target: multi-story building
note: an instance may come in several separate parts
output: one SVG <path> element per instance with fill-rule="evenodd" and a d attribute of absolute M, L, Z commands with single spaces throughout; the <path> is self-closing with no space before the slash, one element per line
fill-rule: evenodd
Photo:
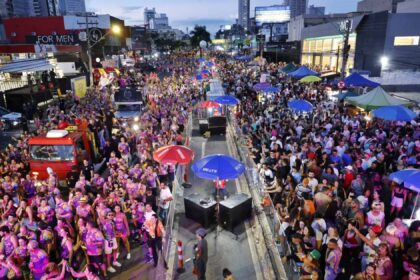
<path fill-rule="evenodd" d="M 400 2 L 404 2 L 404 0 L 361 0 L 360 2 L 359 0 L 357 7 L 357 11 L 371 12 L 374 13 L 384 11 L 396 12 L 398 3 Z"/>
<path fill-rule="evenodd" d="M 146 8 L 144 10 L 144 23 L 145 25 L 149 25 L 151 20 L 156 17 L 156 12 L 155 8 L 150 9 Z"/>
<path fill-rule="evenodd" d="M 56 0 L 33 0 L 32 4 L 34 8 L 35 14 L 35 16 L 56 16 L 60 15 L 58 1 Z"/>
<path fill-rule="evenodd" d="M 69 15 L 86 12 L 85 0 L 59 0 L 59 10 L 61 15 Z"/>
<path fill-rule="evenodd" d="M 301 15 L 305 14 L 306 13 L 308 0 L 285 0 L 284 3 L 286 5 L 290 6 L 290 14 L 291 18 Z"/>
<path fill-rule="evenodd" d="M 307 15 L 320 16 L 325 15 L 325 7 L 321 6 L 318 6 L 310 5 L 307 10 Z"/>
<path fill-rule="evenodd" d="M 245 30 L 248 30 L 249 29 L 250 17 L 250 0 L 238 0 L 238 24 L 242 26 Z"/>
<path fill-rule="evenodd" d="M 420 1 L 416 0 L 406 0 L 406 1 L 398 3 L 397 8 L 397 13 L 420 13 Z"/>
<path fill-rule="evenodd" d="M 165 29 L 170 29 L 169 22 L 167 15 L 164 13 L 160 13 L 162 14 L 156 14 L 153 19 L 152 17 L 149 21 L 149 25 L 150 29 L 158 30 Z"/>
<path fill-rule="evenodd" d="M 420 24 L 420 13 L 389 13 L 389 11 L 352 16 L 347 17 L 351 20 L 351 27 L 349 39 L 349 55 L 346 69 L 347 73 L 355 69 L 368 72 L 373 76 L 380 76 L 382 70 L 381 57 L 387 57 L 388 61 L 388 68 L 394 71 L 407 71 L 412 72 L 418 70 L 420 66 L 420 36 L 418 32 L 418 27 Z M 335 21 L 303 28 L 302 33 L 302 45 L 301 64 L 307 64 L 320 70 L 340 71 L 342 60 L 344 45 L 344 31 L 340 28 L 343 24 L 344 20 Z"/>
<path fill-rule="evenodd" d="M 34 11 L 34 7 L 33 0 L 0 0 L 0 17 L 16 17 L 29 16 L 33 16 L 35 15 Z"/>

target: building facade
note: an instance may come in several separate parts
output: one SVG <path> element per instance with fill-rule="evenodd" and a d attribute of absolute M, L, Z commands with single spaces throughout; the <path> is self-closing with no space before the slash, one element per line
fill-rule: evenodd
<path fill-rule="evenodd" d="M 156 12 L 155 8 L 150 9 L 146 8 L 144 10 L 144 23 L 145 25 L 149 25 L 151 20 L 156 17 Z"/>
<path fill-rule="evenodd" d="M 0 17 L 14 17 L 33 16 L 35 15 L 34 8 L 33 0 L 0 0 Z"/>
<path fill-rule="evenodd" d="M 166 14 L 164 13 L 160 13 L 162 14 L 156 14 L 154 18 L 150 19 L 149 24 L 150 29 L 159 30 L 166 29 L 170 29 L 169 22 L 169 20 Z"/>
<path fill-rule="evenodd" d="M 365 16 L 364 20 L 357 30 L 358 38 L 356 46 L 356 51 L 355 69 L 360 70 L 366 70 L 370 72 L 372 76 L 379 76 L 382 70 L 381 57 L 387 57 L 389 62 L 388 69 L 394 71 L 394 70 L 411 71 L 420 71 L 420 34 L 417 29 L 420 24 L 420 13 L 402 13 L 390 14 L 386 11 Z M 371 26 L 376 25 L 375 31 L 373 33 Z"/>
<path fill-rule="evenodd" d="M 325 7 L 321 6 L 318 6 L 310 5 L 307 10 L 307 15 L 318 16 L 326 15 L 325 14 Z"/>
<path fill-rule="evenodd" d="M 250 12 L 250 0 L 238 0 L 238 24 L 242 26 L 245 30 L 249 30 Z"/>
<path fill-rule="evenodd" d="M 344 33 L 340 29 L 340 24 L 346 20 L 344 19 L 322 24 L 308 27 L 302 29 L 302 46 L 301 63 L 315 68 L 319 71 L 328 71 L 339 72 L 341 68 L 342 62 L 344 43 Z M 347 72 L 354 68 L 355 55 L 356 51 L 356 42 L 357 36 L 356 29 L 363 18 L 363 16 L 357 16 L 352 18 L 352 27 L 350 31 L 349 42 L 350 47 L 348 59 L 346 67 Z"/>
<path fill-rule="evenodd" d="M 396 12 L 398 3 L 403 2 L 406 0 L 362 0 L 358 2 L 357 7 L 357 11 L 370 12 L 374 13 L 384 11 Z"/>
<path fill-rule="evenodd" d="M 85 0 L 59 0 L 59 6 L 60 14 L 63 15 L 70 15 L 80 13 L 85 13 L 86 11 Z"/>
<path fill-rule="evenodd" d="M 286 5 L 290 6 L 291 14 L 291 18 L 306 14 L 308 0 L 289 0 L 285 1 Z"/>
<path fill-rule="evenodd" d="M 416 0 L 406 0 L 406 1 L 398 3 L 397 8 L 397 13 L 420 13 L 420 1 Z"/>

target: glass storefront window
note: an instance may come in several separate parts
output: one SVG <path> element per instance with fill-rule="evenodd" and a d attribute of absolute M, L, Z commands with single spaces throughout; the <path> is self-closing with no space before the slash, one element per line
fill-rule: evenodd
<path fill-rule="evenodd" d="M 318 53 L 322 52 L 322 47 L 323 49 L 322 44 L 323 46 L 323 40 L 316 40 L 316 45 L 315 52 L 319 52 Z"/>
<path fill-rule="evenodd" d="M 323 70 L 327 70 L 331 69 L 330 64 L 331 60 L 331 56 L 327 54 L 324 54 L 322 57 L 322 68 Z"/>
<path fill-rule="evenodd" d="M 315 52 L 315 40 L 310 40 L 309 43 L 309 52 Z"/>
<path fill-rule="evenodd" d="M 303 53 L 305 53 L 309 52 L 309 42 L 308 40 L 304 40 L 303 45 Z"/>
<path fill-rule="evenodd" d="M 330 52 L 332 48 L 332 41 L 334 40 L 330 39 L 327 39 L 323 40 L 323 52 Z"/>
<path fill-rule="evenodd" d="M 342 49 L 342 39 L 340 38 L 335 38 L 334 40 L 333 38 L 332 49 L 332 50 L 336 52 L 338 49 L 338 48 Z"/>
<path fill-rule="evenodd" d="M 415 46 L 419 45 L 420 37 L 420 36 L 397 36 L 395 37 L 394 38 L 394 46 Z"/>

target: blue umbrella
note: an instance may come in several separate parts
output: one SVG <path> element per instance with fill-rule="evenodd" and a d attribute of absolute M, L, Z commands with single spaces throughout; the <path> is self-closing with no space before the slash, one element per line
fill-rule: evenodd
<path fill-rule="evenodd" d="M 204 58 L 201 57 L 196 60 L 201 63 L 202 63 L 206 61 Z"/>
<path fill-rule="evenodd" d="M 263 90 L 267 88 L 271 87 L 271 85 L 267 83 L 258 83 L 254 85 L 253 88 L 254 90 L 258 91 Z"/>
<path fill-rule="evenodd" d="M 404 169 L 399 171 L 391 173 L 389 176 L 390 179 L 398 184 L 400 184 L 404 182 L 411 176 L 415 173 L 419 171 L 418 169 Z"/>
<path fill-rule="evenodd" d="M 389 106 L 384 106 L 372 111 L 373 116 L 377 118 L 379 118 L 390 121 L 410 121 L 416 118 L 416 113 L 405 107 L 400 105 L 393 105 Z"/>
<path fill-rule="evenodd" d="M 192 171 L 199 177 L 204 179 L 215 180 L 219 180 L 234 179 L 240 176 L 245 171 L 245 167 L 242 163 L 231 157 L 226 155 L 218 154 L 213 155 L 209 155 L 195 162 L 192 166 Z"/>
<path fill-rule="evenodd" d="M 311 112 L 313 109 L 313 105 L 309 102 L 305 100 L 301 99 L 297 99 L 288 102 L 288 107 L 292 110 L 298 112 Z"/>
<path fill-rule="evenodd" d="M 409 189 L 418 193 L 420 192 L 420 170 L 416 169 L 418 170 L 415 172 L 404 181 L 404 186 L 408 189 Z"/>
<path fill-rule="evenodd" d="M 203 76 L 201 75 L 195 75 L 195 79 L 200 81 L 203 80 Z"/>
<path fill-rule="evenodd" d="M 262 91 L 265 93 L 276 93 L 280 90 L 279 89 L 278 87 L 266 87 L 268 88 L 264 88 Z"/>
<path fill-rule="evenodd" d="M 209 70 L 205 69 L 204 68 L 201 72 L 201 74 L 205 74 L 210 75 L 211 73 Z"/>
<path fill-rule="evenodd" d="M 207 65 L 209 67 L 213 67 L 214 65 L 214 63 L 212 62 L 208 62 Z"/>
<path fill-rule="evenodd" d="M 214 101 L 220 104 L 225 105 L 236 105 L 240 103 L 240 100 L 232 96 L 228 95 L 223 95 L 225 96 L 219 96 L 214 99 Z"/>

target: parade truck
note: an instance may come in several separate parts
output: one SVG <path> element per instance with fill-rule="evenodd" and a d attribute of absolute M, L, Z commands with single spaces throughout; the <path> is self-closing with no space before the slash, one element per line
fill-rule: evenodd
<path fill-rule="evenodd" d="M 79 172 L 82 167 L 84 158 L 92 163 L 99 162 L 103 165 L 104 160 L 101 162 L 98 150 L 94 143 L 93 134 L 87 130 L 82 130 L 75 126 L 70 126 L 65 129 L 50 130 L 49 132 L 43 135 L 35 136 L 29 139 L 30 165 L 31 174 L 38 173 L 38 178 L 42 180 L 48 178 L 47 168 L 50 167 L 57 175 L 60 181 L 65 180 L 74 165 Z"/>
<path fill-rule="evenodd" d="M 139 130 L 139 120 L 141 113 L 143 109 L 143 104 L 142 93 L 138 88 L 134 87 L 125 87 L 116 92 L 114 98 L 114 104 L 116 108 L 115 118 L 121 123 L 123 127 L 130 126 L 135 130 Z"/>

